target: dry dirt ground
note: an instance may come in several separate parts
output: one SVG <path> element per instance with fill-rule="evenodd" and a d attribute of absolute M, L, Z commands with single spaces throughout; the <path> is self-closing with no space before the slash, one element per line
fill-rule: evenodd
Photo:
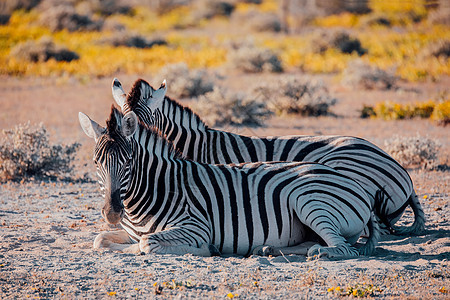
<path fill-rule="evenodd" d="M 427 217 L 426 233 L 415 237 L 383 237 L 374 256 L 338 261 L 308 261 L 302 256 L 232 258 L 159 255 L 128 255 L 92 249 L 92 242 L 97 234 L 105 230 L 113 230 L 102 219 L 99 209 L 103 206 L 98 186 L 93 182 L 42 182 L 38 181 L 1 183 L 0 189 L 0 299 L 33 298 L 169 298 L 223 298 L 227 297 L 269 299 L 280 298 L 299 299 L 336 298 L 350 287 L 371 290 L 378 298 L 433 299 L 450 297 L 450 234 L 449 213 L 450 173 L 449 168 L 450 140 L 447 128 L 440 127 L 427 120 L 388 121 L 360 119 L 358 111 L 364 103 L 372 105 L 380 101 L 389 100 L 404 102 L 428 100 L 438 92 L 450 86 L 450 78 L 445 78 L 439 83 L 405 84 L 397 91 L 359 91 L 342 86 L 331 78 L 323 77 L 330 85 L 330 91 L 340 100 L 333 110 L 337 117 L 305 118 L 295 117 L 271 119 L 265 128 L 224 128 L 227 130 L 249 135 L 342 134 L 363 137 L 382 147 L 385 140 L 395 135 L 412 136 L 419 134 L 439 141 L 442 145 L 439 155 L 440 169 L 432 171 L 416 169 L 410 172 Z M 0 129 L 6 129 L 29 120 L 33 123 L 44 122 L 53 142 L 81 142 L 77 172 L 87 172 L 93 179 L 95 170 L 91 161 L 93 142 L 85 136 L 78 124 L 77 111 L 83 111 L 103 125 L 112 102 L 110 90 L 111 78 L 97 79 L 81 84 L 77 80 L 62 82 L 52 79 L 23 79 L 2 77 L 0 81 Z M 271 79 L 271 75 L 236 75 L 227 77 L 223 84 L 236 89 L 244 89 L 254 81 Z M 124 87 L 127 91 L 138 76 L 121 76 Z M 412 220 L 411 212 L 407 211 L 398 224 L 409 224 Z M 328 289 L 338 286 L 342 289 L 339 293 Z M 146 78 L 155 85 L 160 81 Z"/>

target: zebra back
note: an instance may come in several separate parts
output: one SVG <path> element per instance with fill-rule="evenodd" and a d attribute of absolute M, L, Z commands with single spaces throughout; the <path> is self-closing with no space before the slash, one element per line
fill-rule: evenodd
<path fill-rule="evenodd" d="M 248 137 L 209 128 L 196 114 L 176 101 L 162 95 L 161 88 L 156 90 L 143 80 L 137 80 L 124 102 L 123 109 L 134 111 L 140 120 L 146 124 L 158 127 L 174 145 L 181 152 L 187 157 L 199 162 L 219 164 L 264 161 L 301 161 L 320 162 L 338 170 L 360 183 L 372 199 L 372 205 L 375 205 L 375 193 L 382 189 L 384 197 L 376 211 L 377 215 L 384 223 L 384 227 L 390 228 L 400 217 L 405 207 L 405 203 L 414 203 L 418 212 L 416 216 L 423 215 L 423 211 L 417 201 L 413 202 L 408 200 L 413 194 L 413 183 L 406 170 L 384 151 L 366 140 L 349 136 L 294 136 L 267 138 Z"/>

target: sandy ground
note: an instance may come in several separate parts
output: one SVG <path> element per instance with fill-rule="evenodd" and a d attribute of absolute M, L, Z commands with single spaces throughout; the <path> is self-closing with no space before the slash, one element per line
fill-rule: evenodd
<path fill-rule="evenodd" d="M 254 129 L 242 128 L 225 128 L 243 134 L 273 135 L 288 134 L 343 134 L 364 137 L 383 147 L 383 141 L 398 133 L 407 136 L 426 135 L 442 143 L 439 160 L 443 168 L 434 171 L 414 170 L 410 172 L 427 217 L 426 234 L 414 237 L 383 237 L 374 256 L 338 261 L 309 261 L 303 256 L 231 258 L 160 255 L 129 255 L 92 249 L 92 242 L 97 234 L 106 230 L 115 230 L 103 221 L 99 211 L 103 204 L 98 185 L 93 182 L 9 182 L 0 185 L 0 299 L 33 298 L 108 298 L 223 298 L 227 297 L 269 299 L 279 298 L 299 299 L 336 298 L 350 288 L 373 289 L 373 294 L 381 298 L 429 299 L 450 298 L 450 226 L 449 222 L 450 202 L 449 139 L 448 128 L 439 127 L 426 120 L 395 121 L 359 120 L 357 111 L 364 104 L 373 104 L 389 97 L 393 100 L 405 101 L 414 97 L 407 92 L 385 94 L 378 91 L 350 91 L 336 84 L 331 90 L 342 99 L 334 109 L 339 117 L 272 119 L 265 128 Z M 90 160 L 94 143 L 81 132 L 76 115 L 77 111 L 84 111 L 102 124 L 112 102 L 110 91 L 110 79 L 95 80 L 84 85 L 77 82 L 54 83 L 50 80 L 4 78 L 0 82 L 2 111 L 0 115 L 0 128 L 11 128 L 16 124 L 30 120 L 34 122 L 43 121 L 54 141 L 63 142 L 82 142 L 78 164 L 79 171 L 86 172 L 93 178 L 94 168 Z M 425 100 L 448 83 L 448 79 L 439 85 L 432 83 L 423 86 L 420 93 L 413 93 L 416 100 Z M 412 220 L 412 213 L 408 210 L 398 224 L 409 224 Z M 136 76 L 122 78 L 125 89 L 129 89 Z M 246 84 L 238 79 L 235 87 Z M 338 285 L 341 291 L 334 291 Z"/>
<path fill-rule="evenodd" d="M 374 256 L 338 261 L 307 261 L 304 256 L 232 258 L 164 255 L 129 255 L 92 249 L 92 242 L 99 232 L 112 229 L 103 220 L 100 214 L 102 204 L 97 185 L 93 183 L 74 184 L 62 183 L 9 183 L 0 187 L 0 296 L 4 299 L 27 298 L 103 298 L 113 295 L 119 298 L 143 298 L 154 297 L 160 291 L 162 298 L 180 297 L 223 298 L 230 294 L 243 298 L 282 299 L 333 297 L 337 295 L 327 289 L 339 286 L 343 292 L 350 287 L 375 285 L 374 294 L 384 298 L 448 298 L 448 294 L 442 293 L 442 288 L 449 289 L 450 279 L 450 229 L 448 214 L 450 208 L 448 198 L 439 193 L 429 194 L 423 202 L 427 219 L 426 234 L 415 237 L 384 237 Z M 429 175 L 449 181 L 449 174 L 437 173 Z M 412 219 L 408 213 L 401 221 L 408 222 Z"/>

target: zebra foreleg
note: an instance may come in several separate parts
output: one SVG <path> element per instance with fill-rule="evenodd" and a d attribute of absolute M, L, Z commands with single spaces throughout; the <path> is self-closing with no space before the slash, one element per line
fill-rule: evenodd
<path fill-rule="evenodd" d="M 292 255 L 307 255 L 309 249 L 314 245 L 316 245 L 316 242 L 314 242 L 308 241 L 310 242 L 305 242 L 294 246 L 288 247 L 281 247 L 279 248 L 272 246 L 265 245 L 254 248 L 253 253 L 255 255 L 266 256 L 273 255 L 271 256 Z"/>
<path fill-rule="evenodd" d="M 138 245 L 135 241 L 131 239 L 127 232 L 124 230 L 119 230 L 117 231 L 107 232 L 103 232 L 98 235 L 95 239 L 93 245 L 93 249 L 105 248 L 115 251 L 131 253 L 130 250 L 133 248 L 137 248 L 139 251 Z"/>
<path fill-rule="evenodd" d="M 179 228 L 174 228 L 166 230 L 141 236 L 139 244 L 140 251 L 146 254 L 152 253 L 163 254 L 173 254 L 178 255 L 191 254 L 199 256 L 211 256 L 213 250 L 209 244 L 203 242 L 199 248 L 190 244 L 185 237 L 188 235 L 183 230 Z"/>
<path fill-rule="evenodd" d="M 321 259 L 326 258 L 346 258 L 359 256 L 359 250 L 354 247 L 346 243 L 335 246 L 328 247 L 317 244 L 308 249 L 308 257 L 311 258 Z"/>

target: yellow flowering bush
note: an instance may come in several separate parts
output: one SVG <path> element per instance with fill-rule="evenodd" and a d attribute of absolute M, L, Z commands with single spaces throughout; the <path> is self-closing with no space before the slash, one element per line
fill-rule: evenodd
<path fill-rule="evenodd" d="M 69 32 L 65 30 L 53 32 L 39 24 L 39 10 L 23 11 L 15 11 L 6 25 L 0 27 L 0 74 L 19 75 L 58 76 L 64 75 L 77 76 L 109 76 L 116 72 L 135 73 L 147 73 L 156 71 L 166 64 L 185 62 L 189 68 L 218 67 L 224 65 L 232 48 L 230 41 L 236 41 L 249 35 L 243 31 L 239 37 L 227 31 L 218 33 L 212 36 L 208 34 L 179 32 L 178 29 L 194 26 L 203 30 L 212 22 L 219 27 L 231 25 L 228 19 L 222 23 L 215 20 L 201 20 L 193 18 L 193 9 L 189 6 L 179 6 L 160 15 L 147 7 L 133 7 L 130 14 L 109 16 L 106 21 L 118 23 L 131 33 L 148 38 L 164 38 L 169 45 L 156 46 L 149 49 L 136 49 L 119 46 L 101 45 L 97 42 L 102 38 L 110 38 L 114 33 L 106 29 L 101 32 Z M 423 0 L 390 3 L 383 1 L 373 0 L 368 3 L 374 12 L 366 16 L 378 14 L 386 17 L 391 25 L 402 26 L 402 30 L 393 31 L 387 26 L 364 26 L 361 21 L 365 17 L 349 13 L 317 18 L 311 23 L 314 29 L 301 34 L 287 35 L 279 35 L 268 32 L 250 34 L 257 48 L 267 48 L 278 54 L 282 67 L 295 68 L 312 73 L 339 73 L 346 69 L 349 62 L 358 57 L 356 53 L 347 54 L 332 47 L 318 52 L 315 48 L 318 31 L 323 27 L 325 32 L 343 27 L 351 30 L 350 35 L 361 42 L 361 47 L 368 52 L 361 52 L 361 59 L 364 63 L 382 70 L 394 70 L 396 76 L 409 81 L 438 80 L 441 76 L 450 74 L 450 65 L 445 55 L 432 55 L 432 51 L 424 51 L 440 41 L 450 41 L 450 29 L 444 25 L 432 25 L 426 22 L 418 24 L 397 22 L 390 17 L 405 14 L 413 14 L 423 16 L 427 13 Z M 18 44 L 29 40 L 36 41 L 44 36 L 50 36 L 55 43 L 79 54 L 80 58 L 69 63 L 50 60 L 31 64 L 16 58 L 10 58 L 11 49 Z M 264 0 L 259 4 L 237 3 L 235 11 L 245 13 L 248 9 L 266 13 L 279 12 L 281 2 L 274 0 Z"/>
<path fill-rule="evenodd" d="M 364 106 L 361 111 L 361 117 L 366 118 L 364 117 L 381 118 L 387 120 L 409 119 L 417 117 L 424 118 L 429 118 L 435 121 L 440 125 L 446 125 L 450 123 L 450 99 L 437 102 L 435 101 L 429 101 L 412 104 L 402 104 L 388 101 L 379 103 L 374 106 Z"/>

